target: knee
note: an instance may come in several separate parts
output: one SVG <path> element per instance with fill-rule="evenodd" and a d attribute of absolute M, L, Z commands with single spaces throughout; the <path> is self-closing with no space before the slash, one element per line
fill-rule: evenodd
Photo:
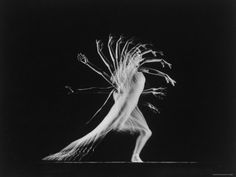
<path fill-rule="evenodd" d="M 149 129 L 145 129 L 140 132 L 141 134 L 142 135 L 146 137 L 151 137 L 152 133 L 153 132 Z"/>
<path fill-rule="evenodd" d="M 146 136 L 151 137 L 152 133 L 153 132 L 149 129 L 147 130 L 146 131 Z"/>

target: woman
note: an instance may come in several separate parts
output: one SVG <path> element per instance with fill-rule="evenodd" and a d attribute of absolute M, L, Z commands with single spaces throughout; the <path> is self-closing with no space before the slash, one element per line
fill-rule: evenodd
<path fill-rule="evenodd" d="M 112 36 L 109 36 L 108 45 L 107 45 L 110 57 L 109 61 L 102 52 L 102 44 L 100 41 L 96 41 L 97 51 L 104 64 L 106 65 L 109 74 L 99 68 L 90 62 L 85 55 L 78 53 L 78 60 L 86 65 L 105 79 L 110 85 L 109 87 L 101 88 L 93 87 L 82 89 L 77 89 L 77 91 L 96 91 L 97 93 L 110 92 L 105 102 L 92 118 L 102 109 L 112 94 L 113 94 L 114 103 L 107 115 L 97 127 L 85 136 L 73 142 L 59 152 L 45 157 L 44 160 L 65 160 L 75 158 L 81 159 L 84 156 L 92 149 L 94 149 L 96 142 L 104 138 L 107 133 L 111 131 L 122 131 L 137 132 L 139 133 L 131 160 L 133 162 L 142 162 L 140 155 L 141 151 L 152 133 L 148 126 L 144 117 L 138 107 L 138 103 L 139 99 L 142 94 L 164 95 L 162 87 L 156 88 L 151 88 L 144 90 L 144 87 L 146 79 L 143 73 L 164 77 L 167 83 L 175 85 L 175 81 L 166 74 L 158 70 L 151 68 L 143 67 L 144 64 L 149 63 L 160 63 L 164 68 L 165 64 L 171 68 L 171 64 L 161 58 L 157 58 L 157 54 L 163 56 L 162 52 L 158 52 L 151 49 L 148 49 L 147 44 L 141 44 L 133 45 L 133 40 L 127 40 L 124 44 L 122 36 L 116 42 L 114 47 L 113 45 L 114 41 Z M 156 108 L 148 102 L 148 106 L 152 109 L 157 111 L 157 108 Z M 71 93 L 75 93 L 76 92 L 67 86 Z M 148 55 L 153 57 L 147 57 Z"/>

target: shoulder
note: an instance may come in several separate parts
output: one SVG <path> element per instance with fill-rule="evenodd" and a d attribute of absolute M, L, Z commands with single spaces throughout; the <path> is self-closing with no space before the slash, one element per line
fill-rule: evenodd
<path fill-rule="evenodd" d="M 142 79 L 146 80 L 145 79 L 145 77 L 143 73 L 142 72 L 138 72 L 136 73 L 137 77 L 137 78 Z"/>
<path fill-rule="evenodd" d="M 137 80 L 139 82 L 145 82 L 146 78 L 145 80 L 145 77 L 142 72 L 137 72 L 136 74 L 135 72 L 134 78 L 135 76 L 135 80 Z"/>

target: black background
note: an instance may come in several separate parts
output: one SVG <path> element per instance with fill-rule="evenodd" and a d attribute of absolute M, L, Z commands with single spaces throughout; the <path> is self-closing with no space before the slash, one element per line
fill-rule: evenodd
<path fill-rule="evenodd" d="M 219 1 L 181 1 L 163 1 L 97 1 L 63 0 L 19 1 L 9 0 L 2 3 L 2 25 L 1 86 L 1 160 L 2 168 L 8 173 L 14 174 L 14 170 L 33 163 L 39 162 L 45 156 L 56 152 L 71 142 L 94 128 L 106 114 L 113 102 L 110 102 L 104 111 L 91 124 L 86 126 L 85 123 L 104 101 L 106 95 L 98 95 L 84 94 L 67 96 L 64 86 L 69 85 L 79 88 L 91 86 L 107 86 L 106 82 L 95 73 L 76 61 L 76 56 L 79 51 L 84 53 L 94 63 L 101 66 L 96 50 L 95 39 L 102 39 L 106 44 L 109 33 L 119 38 L 121 34 L 127 37 L 134 37 L 138 41 L 153 44 L 155 48 L 164 52 L 167 59 L 173 66 L 173 70 L 164 70 L 177 81 L 176 87 L 168 86 L 167 95 L 162 101 L 143 96 L 142 100 L 150 100 L 159 107 L 161 114 L 154 114 L 145 108 L 141 108 L 153 133 L 141 156 L 144 161 L 182 161 L 215 162 L 230 165 L 234 164 L 235 150 L 235 89 L 235 30 L 235 20 L 234 16 L 235 4 L 231 1 L 223 0 Z M 135 136 L 124 134 L 110 133 L 94 152 L 84 160 L 101 161 L 129 161 L 135 141 Z M 161 78 L 147 76 L 147 87 L 159 86 Z"/>

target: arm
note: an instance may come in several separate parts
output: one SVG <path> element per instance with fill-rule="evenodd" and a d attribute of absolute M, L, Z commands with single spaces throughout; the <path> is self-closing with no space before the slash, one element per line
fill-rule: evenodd
<path fill-rule="evenodd" d="M 153 94 L 155 96 L 162 95 L 163 96 L 166 94 L 162 91 L 166 89 L 165 88 L 161 87 L 157 88 L 152 88 L 146 89 L 141 93 L 145 95 L 146 94 Z"/>
<path fill-rule="evenodd" d="M 112 45 L 114 41 L 112 40 L 113 38 L 110 34 L 109 37 L 107 45 L 109 52 L 110 56 L 112 60 L 113 65 L 115 70 L 117 69 L 117 60 L 115 58 L 115 54 L 113 50 Z"/>
<path fill-rule="evenodd" d="M 74 89 L 70 86 L 65 86 L 66 89 L 68 89 L 68 94 L 73 94 L 86 93 L 90 93 L 97 94 L 95 93 L 101 94 L 105 94 L 110 93 L 113 88 L 112 86 L 108 87 L 94 87 L 84 88 Z"/>
<path fill-rule="evenodd" d="M 114 67 L 110 62 L 105 56 L 102 51 L 103 45 L 101 42 L 102 41 L 96 40 L 96 44 L 97 52 L 104 63 L 108 69 L 111 75 L 113 75 L 112 69 L 113 71 L 114 69 Z"/>
<path fill-rule="evenodd" d="M 110 97 L 114 91 L 113 89 L 112 92 L 111 90 L 108 96 L 103 104 L 96 112 L 86 123 L 87 124 L 99 113 L 106 104 Z"/>
<path fill-rule="evenodd" d="M 112 86 L 113 86 L 114 89 L 116 87 L 111 83 L 110 78 L 110 77 L 107 73 L 103 71 L 95 65 L 90 62 L 84 54 L 80 53 L 79 53 L 77 57 L 78 61 L 79 61 L 86 65 L 95 72 L 100 75 Z"/>
<path fill-rule="evenodd" d="M 171 68 L 171 64 L 164 60 L 165 59 L 157 58 L 149 58 L 151 59 L 146 59 L 139 65 L 141 66 L 146 63 L 153 63 L 158 62 L 156 63 L 161 63 L 161 64 L 164 69 L 165 64 L 166 65 L 170 68 Z"/>
<path fill-rule="evenodd" d="M 167 83 L 171 83 L 174 87 L 176 82 L 177 81 L 175 81 L 171 78 L 167 74 L 160 71 L 156 69 L 144 67 L 138 69 L 141 71 L 141 72 L 153 75 L 164 77 Z"/>
<path fill-rule="evenodd" d="M 148 102 L 147 102 L 142 105 L 149 107 L 147 108 L 151 109 L 152 112 L 156 113 L 160 113 L 160 112 L 157 107 Z"/>

